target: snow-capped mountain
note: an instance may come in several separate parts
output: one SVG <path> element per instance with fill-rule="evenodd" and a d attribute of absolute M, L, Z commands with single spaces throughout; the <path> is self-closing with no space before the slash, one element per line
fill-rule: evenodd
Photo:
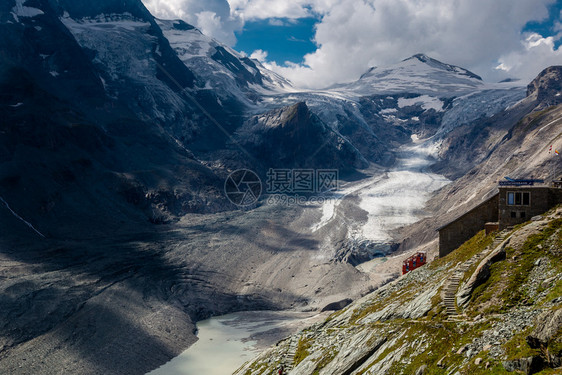
<path fill-rule="evenodd" d="M 292 88 L 292 84 L 288 80 L 273 72 L 268 70 L 258 61 L 244 56 L 225 45 L 203 34 L 196 28 L 180 20 L 156 20 L 172 47 L 186 66 L 197 73 L 197 87 L 201 89 L 214 90 L 223 98 L 232 97 L 251 102 L 256 100 L 260 94 L 286 90 Z"/>
<path fill-rule="evenodd" d="M 355 82 L 338 87 L 337 89 L 350 92 L 356 95 L 368 95 L 374 92 L 389 94 L 405 92 L 433 95 L 457 95 L 473 91 L 484 84 L 479 76 L 465 69 L 452 65 L 446 64 L 422 54 L 417 54 L 396 64 L 386 67 L 372 67 Z"/>
<path fill-rule="evenodd" d="M 2 94 L 0 98 L 0 194 L 13 211 L 47 237 L 67 236 L 74 238 L 169 221 L 188 212 L 217 211 L 226 207 L 219 176 L 195 158 L 185 145 L 198 139 L 200 149 L 220 147 L 226 137 L 217 136 L 203 110 L 192 99 L 198 95 L 193 89 L 196 76 L 180 60 L 140 1 L 98 1 L 14 0 L 0 3 L 0 85 Z M 218 118 L 228 119 L 231 113 L 211 97 L 197 99 Z M 28 228 L 13 215 L 5 218 L 15 235 L 27 232 Z"/>
<path fill-rule="evenodd" d="M 198 29 L 182 21 L 156 20 L 138 0 L 106 0 L 95 2 L 60 0 L 15 0 L 6 6 L 1 26 L 11 37 L 0 42 L 4 50 L 22 50 L 21 57 L 3 61 L 5 66 L 16 66 L 33 84 L 96 125 L 93 129 L 107 135 L 110 141 L 136 138 L 145 143 L 148 133 L 169 145 L 148 145 L 153 148 L 183 153 L 190 159 L 186 171 L 208 165 L 215 169 L 204 173 L 224 173 L 225 169 L 244 166 L 262 172 L 273 166 L 291 168 L 333 167 L 348 171 L 364 168 L 371 163 L 387 168 L 394 166 L 397 147 L 425 140 L 435 156 L 451 131 L 502 111 L 525 97 L 525 88 L 515 83 L 488 84 L 472 72 L 419 54 L 389 66 L 370 69 L 356 81 L 322 90 L 300 90 L 283 78 L 219 42 L 202 34 Z M 165 211 L 162 217 L 181 215 L 189 210 L 183 206 L 184 196 L 166 190 L 158 191 L 157 185 L 136 173 L 125 175 L 126 196 L 141 194 L 144 208 L 161 205 L 157 212 Z M 29 100 L 23 87 L 20 94 L 13 89 L 8 116 L 25 116 L 29 114 Z M 140 164 L 139 151 L 124 151 L 120 173 Z M 63 119 L 54 119 L 57 125 L 64 123 Z M 200 203 L 188 207 L 202 207 Z"/>
<path fill-rule="evenodd" d="M 297 102 L 306 102 L 309 108 L 336 132 L 354 145 L 367 160 L 386 165 L 394 160 L 387 151 L 411 141 L 413 136 L 417 140 L 430 138 L 438 145 L 447 134 L 455 128 L 483 117 L 489 117 L 501 111 L 525 97 L 525 88 L 519 83 L 484 83 L 479 76 L 463 68 L 443 63 L 422 54 L 418 54 L 390 66 L 370 69 L 356 81 L 322 90 L 295 90 L 289 93 L 276 93 L 262 96 L 261 103 L 268 109 L 281 105 L 291 105 Z"/>
<path fill-rule="evenodd" d="M 415 139 L 426 139 L 437 134 L 442 137 L 456 127 L 484 116 L 491 116 L 524 97 L 524 89 L 510 84 L 489 85 L 467 70 L 440 62 L 423 55 L 417 55 L 391 66 L 372 69 L 354 82 L 323 90 L 299 90 L 283 78 L 182 21 L 156 20 L 138 0 L 106 0 L 91 2 L 84 0 L 15 0 L 2 3 L 1 25 L 4 34 L 12 37 L 0 40 L 2 50 L 21 52 L 0 57 L 7 75 L 23 77 L 16 86 L 8 78 L 5 83 L 13 88 L 8 102 L 9 116 L 27 116 L 31 114 L 29 97 L 23 83 L 29 82 L 96 126 L 92 128 L 120 142 L 127 137 L 143 137 L 150 134 L 188 155 L 194 155 L 206 165 L 220 166 L 218 173 L 229 167 L 247 166 L 257 170 L 270 168 L 258 154 L 281 152 L 275 160 L 291 160 L 287 168 L 298 167 L 309 162 L 316 152 L 315 148 L 301 148 L 291 131 L 278 132 L 274 143 L 266 132 L 258 131 L 251 123 L 262 117 L 282 130 L 285 123 L 276 113 L 289 113 L 296 103 L 304 103 L 308 115 L 289 123 L 304 134 L 316 131 L 315 144 L 328 144 L 333 156 L 322 162 L 322 167 L 340 166 L 342 160 L 357 160 L 349 165 L 364 167 L 369 162 L 388 167 L 394 163 L 394 149 Z M 126 183 L 147 192 L 146 196 L 165 201 L 167 194 L 151 195 L 152 185 L 135 177 Z M 252 133 L 252 145 L 259 145 L 259 153 L 250 158 L 237 147 L 244 144 L 253 149 L 243 135 Z M 131 150 L 120 162 L 133 168 L 142 158 Z M 274 148 L 280 144 L 284 145 L 282 150 L 267 150 L 262 147 Z M 68 120 L 52 119 L 59 126 Z M 180 214 L 186 210 L 176 207 L 172 211 Z M 36 111 L 49 110 L 39 106 Z"/>
<path fill-rule="evenodd" d="M 257 61 L 244 56 L 202 33 L 196 28 L 180 20 L 155 20 L 139 1 L 131 0 L 121 2 L 106 0 L 91 4 L 80 1 L 55 0 L 43 1 L 35 0 L 39 5 L 33 13 L 33 23 L 40 27 L 39 11 L 45 16 L 54 16 L 71 34 L 93 66 L 97 86 L 102 88 L 108 97 L 126 104 L 128 108 L 145 120 L 159 122 L 170 136 L 188 149 L 206 152 L 205 159 L 218 159 L 210 154 L 232 142 L 226 133 L 232 134 L 249 117 L 302 102 L 342 140 L 361 152 L 363 159 L 389 166 L 393 159 L 388 150 L 410 141 L 412 136 L 426 138 L 437 133 L 445 135 L 454 128 L 483 116 L 490 116 L 524 97 L 524 89 L 511 83 L 490 85 L 468 70 L 440 62 L 420 53 L 388 67 L 371 68 L 356 81 L 323 90 L 300 90 L 279 75 L 266 69 Z M 52 54 L 40 53 L 51 77 L 60 80 L 66 69 L 57 65 Z M 24 0 L 18 0 L 13 9 L 14 23 L 18 14 L 24 14 Z M 217 133 L 217 122 L 223 130 Z"/>

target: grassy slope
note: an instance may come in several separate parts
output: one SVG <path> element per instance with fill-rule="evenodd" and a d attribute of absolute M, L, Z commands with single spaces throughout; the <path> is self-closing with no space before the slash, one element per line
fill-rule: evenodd
<path fill-rule="evenodd" d="M 519 241 L 511 241 L 506 248 L 507 258 L 492 265 L 490 278 L 475 290 L 463 316 L 453 320 L 447 319 L 439 292 L 430 296 L 431 307 L 425 315 L 414 319 L 392 316 L 374 320 L 368 319 L 393 304 L 405 306 L 421 293 L 442 284 L 452 273 L 454 267 L 487 248 L 493 242 L 494 234 L 486 236 L 482 231 L 447 257 L 435 261 L 378 290 L 328 318 L 327 322 L 300 332 L 300 344 L 294 358 L 286 358 L 288 340 L 282 342 L 239 371 L 240 374 L 263 374 L 272 372 L 278 363 L 290 361 L 294 367 L 304 361 L 314 362 L 306 370 L 301 364 L 290 374 L 317 374 L 327 367 L 326 373 L 334 373 L 330 363 L 341 349 L 353 344 L 353 336 L 360 331 L 372 332 L 374 337 L 387 337 L 386 344 L 357 366 L 353 374 L 385 373 L 394 374 L 412 374 L 423 365 L 427 366 L 425 374 L 446 374 L 458 371 L 462 374 L 508 374 L 503 365 L 503 361 L 544 355 L 545 350 L 531 349 L 524 338 L 532 331 L 534 319 L 542 310 L 562 308 L 562 302 L 551 302 L 562 295 L 562 211 L 550 211 L 546 220 L 524 224 L 516 228 L 510 235 Z M 560 331 L 547 347 L 551 354 L 562 355 L 562 335 Z M 552 374 L 561 371 L 545 368 L 539 374 Z M 475 268 L 474 266 L 467 273 L 465 280 Z"/>

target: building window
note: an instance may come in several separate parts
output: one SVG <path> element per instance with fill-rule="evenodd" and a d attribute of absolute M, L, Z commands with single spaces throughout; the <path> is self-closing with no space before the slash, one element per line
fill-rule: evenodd
<path fill-rule="evenodd" d="M 515 211 L 511 211 L 511 218 L 516 218 L 516 212 Z"/>
<path fill-rule="evenodd" d="M 508 192 L 507 195 L 507 204 L 510 205 L 530 205 L 530 192 Z"/>
<path fill-rule="evenodd" d="M 524 219 L 526 217 L 526 213 L 524 212 L 520 212 L 520 218 Z"/>

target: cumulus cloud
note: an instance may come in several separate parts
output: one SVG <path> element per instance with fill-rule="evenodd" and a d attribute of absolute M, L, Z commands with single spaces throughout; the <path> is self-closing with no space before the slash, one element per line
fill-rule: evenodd
<path fill-rule="evenodd" d="M 267 52 L 260 49 L 256 50 L 250 55 L 251 60 L 252 59 L 255 59 L 261 62 L 266 62 L 268 54 Z"/>
<path fill-rule="evenodd" d="M 507 72 L 514 76 L 521 77 L 527 77 L 527 80 L 532 79 L 546 67 L 552 65 L 560 65 L 562 62 L 562 48 L 555 49 L 555 37 L 543 37 L 536 33 L 527 33 L 521 44 L 521 48 L 517 50 L 504 55 L 499 58 L 499 63 L 496 69 Z"/>
<path fill-rule="evenodd" d="M 508 75 L 530 81 L 543 67 L 560 60 L 560 48 L 555 48 L 555 42 L 562 34 L 560 22 L 554 24 L 556 36 L 520 33 L 528 22 L 544 20 L 548 15 L 548 8 L 555 0 L 377 0 L 161 0 L 144 0 L 149 8 L 172 13 L 180 11 L 183 19 L 193 23 L 207 33 L 231 45 L 235 30 L 240 30 L 244 22 L 251 20 L 266 19 L 272 24 L 281 24 L 280 19 L 287 20 L 313 16 L 318 19 L 313 40 L 317 46 L 317 50 L 305 56 L 303 64 L 267 62 L 267 48 L 254 52 L 267 67 L 287 77 L 298 85 L 309 87 L 325 87 L 335 83 L 355 80 L 371 66 L 382 66 L 397 62 L 414 54 L 422 52 L 442 61 L 467 68 L 489 80 L 501 79 Z"/>

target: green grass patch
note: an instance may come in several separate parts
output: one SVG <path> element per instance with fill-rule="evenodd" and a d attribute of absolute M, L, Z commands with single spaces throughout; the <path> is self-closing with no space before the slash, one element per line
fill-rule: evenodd
<path fill-rule="evenodd" d="M 253 373 L 259 372 L 260 373 L 268 369 L 269 365 L 268 363 L 261 363 L 257 362 L 259 363 L 255 363 L 250 366 L 250 368 L 245 371 L 244 375 L 250 375 Z M 279 363 L 276 362 L 275 367 L 275 368 L 279 367 Z"/>
<path fill-rule="evenodd" d="M 526 338 L 530 333 L 534 327 L 528 327 L 527 329 L 514 335 L 511 340 L 503 344 L 508 360 L 512 360 L 539 355 L 541 354 L 539 350 L 531 348 L 527 343 Z"/>
<path fill-rule="evenodd" d="M 483 361 L 478 365 L 475 364 L 474 361 L 478 356 L 470 361 L 463 369 L 464 373 L 475 375 L 502 375 L 513 374 L 506 371 L 502 364 L 497 360 L 485 357 L 481 357 Z M 486 369 L 486 362 L 490 363 Z"/>
<path fill-rule="evenodd" d="M 445 312 L 446 308 L 445 308 L 444 304 L 441 303 L 442 299 L 441 294 L 442 287 L 441 289 L 440 287 L 436 294 L 432 297 L 431 301 L 432 307 L 430 311 L 428 313 L 426 317 L 429 320 L 435 320 L 446 317 Z"/>
<path fill-rule="evenodd" d="M 425 374 L 444 374 L 446 370 L 436 365 L 441 358 L 445 358 L 442 362 L 445 368 L 455 364 L 460 364 L 463 360 L 463 356 L 452 353 L 451 348 L 460 346 L 459 342 L 463 336 L 458 329 L 457 324 L 449 322 L 414 322 L 406 320 L 401 320 L 400 324 L 393 321 L 393 325 L 398 325 L 397 332 L 403 332 L 403 335 L 381 353 L 378 356 L 376 360 L 372 362 L 371 367 L 384 360 L 393 352 L 400 349 L 406 344 L 419 340 L 417 346 L 427 343 L 427 347 L 422 351 L 416 354 L 418 347 L 413 347 L 409 348 L 403 353 L 402 358 L 410 357 L 411 362 L 405 364 L 404 360 L 393 363 L 387 373 L 398 374 L 413 374 L 420 367 L 424 364 L 428 366 L 426 370 Z M 361 374 L 368 371 L 366 367 Z"/>
<path fill-rule="evenodd" d="M 475 288 L 472 294 L 471 299 L 467 308 L 466 311 L 469 316 L 475 316 L 479 314 L 491 314 L 500 312 L 503 308 L 503 300 L 499 298 L 505 285 L 505 279 L 508 274 L 508 269 L 511 265 L 506 261 L 501 262 L 496 262 L 490 266 L 490 277 L 482 284 Z"/>
<path fill-rule="evenodd" d="M 562 244 L 562 219 L 557 219 L 552 221 L 540 232 L 529 236 L 520 249 L 515 249 L 511 247 L 506 247 L 507 260 L 495 263 L 490 268 L 490 278 L 474 290 L 467 312 L 472 316 L 482 313 L 487 314 L 505 312 L 516 306 L 536 304 L 521 286 L 526 284 L 537 259 L 548 256 L 559 272 L 562 272 L 562 266 L 558 253 L 558 243 Z M 562 294 L 562 283 L 558 283 L 542 301 L 549 301 Z"/>
<path fill-rule="evenodd" d="M 415 298 L 415 295 L 418 291 L 423 289 L 426 285 L 425 283 L 421 283 L 412 278 L 409 283 L 391 293 L 387 296 L 383 298 L 379 298 L 378 301 L 374 302 L 367 306 L 355 310 L 349 320 L 350 324 L 356 324 L 358 320 L 362 319 L 368 315 L 381 310 L 390 304 L 398 302 L 402 304 L 407 302 Z"/>
<path fill-rule="evenodd" d="M 310 339 L 304 338 L 306 337 L 301 337 L 298 342 L 294 357 L 294 366 L 296 366 L 301 362 L 307 357 L 311 354 L 310 353 L 309 350 L 312 344 Z"/>
<path fill-rule="evenodd" d="M 536 375 L 559 375 L 561 374 L 560 369 L 556 369 L 548 368 L 536 373 Z"/>
<path fill-rule="evenodd" d="M 548 240 L 562 227 L 562 219 L 557 219 L 550 222 L 548 226 L 539 233 L 529 236 L 519 252 L 509 248 L 508 257 L 512 251 L 517 258 L 512 266 L 512 271 L 509 276 L 507 287 L 503 292 L 502 296 L 506 302 L 505 308 L 509 308 L 518 305 L 534 303 L 530 300 L 521 287 L 527 280 L 536 260 L 546 255 L 548 255 L 560 271 L 560 259 L 553 259 L 552 254 L 545 250 L 549 247 L 547 244 Z"/>

